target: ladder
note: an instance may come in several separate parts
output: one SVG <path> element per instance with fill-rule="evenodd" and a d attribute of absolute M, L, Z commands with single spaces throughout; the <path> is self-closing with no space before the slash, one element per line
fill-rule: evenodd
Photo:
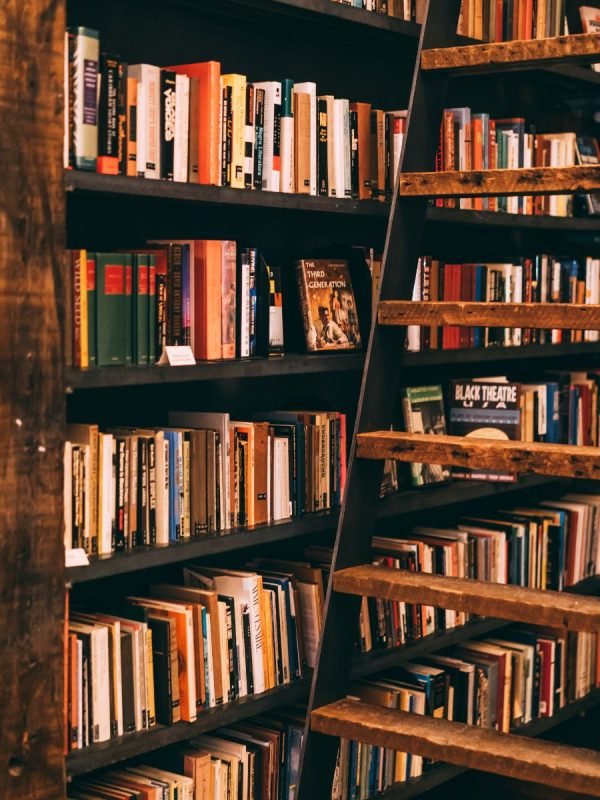
<path fill-rule="evenodd" d="M 577 34 L 550 39 L 463 46 L 456 33 L 461 0 L 428 0 L 419 45 L 411 92 L 407 128 L 387 230 L 377 312 L 372 323 L 349 465 L 347 486 L 337 532 L 325 610 L 324 626 L 311 691 L 297 794 L 298 800 L 329 800 L 340 736 L 469 768 L 475 768 L 600 797 L 600 756 L 594 752 L 542 741 L 523 741 L 522 737 L 384 708 L 345 698 L 350 686 L 353 650 L 362 596 L 429 605 L 512 621 L 524 621 L 582 631 L 600 631 L 600 599 L 398 570 L 371 565 L 371 545 L 384 459 L 477 467 L 571 477 L 600 478 L 600 448 L 480 440 L 389 431 L 401 382 L 398 366 L 408 325 L 498 325 L 514 327 L 600 329 L 600 306 L 569 305 L 410 302 L 421 246 L 429 198 L 532 194 L 567 194 L 600 189 L 600 166 L 432 173 L 449 77 L 461 73 L 539 67 L 569 61 L 592 62 L 600 59 L 600 34 Z"/>

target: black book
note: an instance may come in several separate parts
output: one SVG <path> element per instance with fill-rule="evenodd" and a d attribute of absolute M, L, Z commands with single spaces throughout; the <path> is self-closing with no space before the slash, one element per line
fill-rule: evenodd
<path fill-rule="evenodd" d="M 271 270 L 262 255 L 258 254 L 256 269 L 256 302 L 255 341 L 255 355 L 259 357 L 268 357 L 270 354 L 270 338 L 271 290 Z"/>
<path fill-rule="evenodd" d="M 255 189 L 262 189 L 263 160 L 264 144 L 264 101 L 265 93 L 264 89 L 255 89 L 255 110 L 254 117 L 255 133 L 254 156 L 254 165 L 253 184 Z"/>
<path fill-rule="evenodd" d="M 254 684 L 252 662 L 252 647 L 251 640 L 250 617 L 249 612 L 247 609 L 242 612 L 243 632 L 244 649 L 245 653 L 246 669 L 247 693 L 249 695 L 254 693 Z"/>
<path fill-rule="evenodd" d="M 168 345 L 184 345 L 183 318 L 183 290 L 183 271 L 184 245 L 177 243 L 171 243 L 168 247 L 168 290 L 169 306 L 167 315 L 168 321 Z"/>
<path fill-rule="evenodd" d="M 170 644 L 171 639 L 170 628 L 170 620 L 149 616 L 148 621 L 149 628 L 152 632 L 152 649 L 155 691 L 155 702 L 156 720 L 158 724 L 169 725 L 174 723 L 173 708 L 177 706 L 179 701 L 173 701 L 172 684 L 173 679 L 179 679 L 172 675 Z"/>
<path fill-rule="evenodd" d="M 116 493 L 116 531 L 115 548 L 117 551 L 125 549 L 125 504 L 128 500 L 125 496 L 126 450 L 126 441 L 121 437 L 116 437 L 116 461 L 117 470 Z"/>
<path fill-rule="evenodd" d="M 327 151 L 328 129 L 327 100 L 320 97 L 317 101 L 317 180 L 318 194 L 321 196 L 328 196 L 329 189 L 328 184 L 328 166 Z"/>
<path fill-rule="evenodd" d="M 162 69 L 161 74 L 161 95 L 160 99 L 161 129 L 160 135 L 161 147 L 161 178 L 168 180 L 173 180 L 174 174 L 175 117 L 176 113 L 176 81 L 174 72 Z"/>
<path fill-rule="evenodd" d="M 385 185 L 384 189 L 385 195 L 385 200 L 389 202 L 392 198 L 393 184 L 394 179 L 392 162 L 391 158 L 392 140 L 392 129 L 393 119 L 391 114 L 384 114 L 384 139 L 385 179 Z"/>
<path fill-rule="evenodd" d="M 156 544 L 157 523 L 156 516 L 157 512 L 156 505 L 156 487 L 157 483 L 156 468 L 156 441 L 153 435 L 148 438 L 148 467 L 147 471 L 148 477 L 148 534 L 149 538 L 147 544 Z"/>
<path fill-rule="evenodd" d="M 121 679 L 122 693 L 123 717 L 123 729 L 124 733 L 130 733 L 136 731 L 135 718 L 134 694 L 133 690 L 134 680 L 133 645 L 133 635 L 129 632 L 121 631 L 121 671 L 122 675 Z"/>
<path fill-rule="evenodd" d="M 119 174 L 119 76 L 123 76 L 123 69 L 117 57 L 103 52 L 100 59 L 100 89 L 98 101 L 98 148 L 97 171 L 106 174 Z"/>
<path fill-rule="evenodd" d="M 118 148 L 119 174 L 127 175 L 127 149 L 126 145 L 127 141 L 127 64 L 119 60 L 118 65 L 117 109 L 118 119 L 117 118 L 118 132 Z"/>
<path fill-rule="evenodd" d="M 136 499 L 137 515 L 137 529 L 135 535 L 135 546 L 141 546 L 149 542 L 147 520 L 148 510 L 147 506 L 148 500 L 148 440 L 141 436 L 138 438 L 137 461 L 137 495 Z"/>
<path fill-rule="evenodd" d="M 235 621 L 235 606 L 233 597 L 223 595 L 219 595 L 218 600 L 225 603 L 226 607 L 226 627 L 228 651 L 228 664 L 230 683 L 228 701 L 236 700 L 239 696 L 239 666 L 237 658 L 237 647 Z"/>
<path fill-rule="evenodd" d="M 351 144 L 350 155 L 351 177 L 351 197 L 355 199 L 359 198 L 359 182 L 358 159 L 358 113 L 355 111 L 350 111 L 350 130 Z"/>
<path fill-rule="evenodd" d="M 226 186 L 231 186 L 232 135 L 232 87 L 225 85 L 222 89 L 222 121 L 221 144 L 221 185 Z"/>
<path fill-rule="evenodd" d="M 156 353 L 159 359 L 168 343 L 167 338 L 167 276 L 162 273 L 156 273 Z"/>

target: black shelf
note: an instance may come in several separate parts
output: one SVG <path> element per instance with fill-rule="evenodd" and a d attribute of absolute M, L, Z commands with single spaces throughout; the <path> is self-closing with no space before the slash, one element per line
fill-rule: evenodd
<path fill-rule="evenodd" d="M 268 377 L 361 371 L 364 363 L 364 352 L 341 352 L 339 353 L 305 354 L 287 354 L 283 356 L 259 359 L 242 359 L 206 362 L 198 362 L 196 366 L 175 367 L 139 366 L 117 367 L 104 367 L 87 369 L 67 368 L 65 375 L 67 392 L 78 390 L 125 387 L 171 383 L 181 383 L 217 380 L 234 380 L 248 378 Z"/>
<path fill-rule="evenodd" d="M 600 217 L 558 217 L 543 215 L 512 214 L 500 211 L 496 212 L 443 208 L 435 206 L 430 206 L 427 215 L 427 222 L 436 223 L 470 225 L 478 225 L 524 230 L 545 230 L 574 232 L 575 231 L 588 231 L 600 235 Z"/>
<path fill-rule="evenodd" d="M 66 577 L 71 585 L 90 582 L 125 574 L 185 562 L 193 559 L 306 536 L 334 531 L 338 520 L 338 510 L 329 512 L 310 514 L 303 517 L 250 529 L 234 529 L 221 535 L 200 537 L 163 546 L 146 546 L 101 557 L 91 557 L 89 566 L 71 567 L 66 570 Z M 378 519 L 389 519 L 399 515 L 511 493 L 552 483 L 555 479 L 539 476 L 523 476 L 517 483 L 455 482 L 423 490 L 409 490 L 384 498 L 378 508 Z"/>
<path fill-rule="evenodd" d="M 201 711 L 197 721 L 193 723 L 179 722 L 172 726 L 157 725 L 149 730 L 123 736 L 68 753 L 66 760 L 66 769 L 69 777 L 85 774 L 160 748 L 177 743 L 222 726 L 229 725 L 243 719 L 270 711 L 283 705 L 295 703 L 307 699 L 311 678 L 308 676 L 287 686 L 274 688 L 259 695 L 253 695 L 216 707 Z"/>
<path fill-rule="evenodd" d="M 251 529 L 233 529 L 221 535 L 203 536 L 163 546 L 145 546 L 101 557 L 91 557 L 89 566 L 73 567 L 66 570 L 67 579 L 71 584 L 86 583 L 114 576 L 180 563 L 197 558 L 285 540 L 333 530 L 337 523 L 338 515 L 337 511 L 310 514 L 300 518 Z"/>
<path fill-rule="evenodd" d="M 467 768 L 446 764 L 435 767 L 429 772 L 418 778 L 411 779 L 405 783 L 392 786 L 382 794 L 377 796 L 377 800 L 409 800 L 422 794 L 452 779 L 465 772 Z M 560 725 L 591 709 L 600 703 L 600 689 L 595 689 L 584 697 L 564 707 L 551 717 L 536 719 L 524 726 L 516 729 L 511 732 L 524 737 L 532 738 L 545 734 Z"/>

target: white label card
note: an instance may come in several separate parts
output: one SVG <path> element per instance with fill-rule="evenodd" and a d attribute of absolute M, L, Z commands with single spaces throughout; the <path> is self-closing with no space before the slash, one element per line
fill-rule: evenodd
<path fill-rule="evenodd" d="M 163 365 L 178 366 L 196 365 L 196 361 L 190 346 L 166 346 L 158 363 L 159 366 Z"/>
<path fill-rule="evenodd" d="M 68 568 L 72 567 L 89 566 L 89 560 L 87 555 L 82 548 L 76 548 L 72 549 L 67 549 L 66 552 L 65 566 Z"/>

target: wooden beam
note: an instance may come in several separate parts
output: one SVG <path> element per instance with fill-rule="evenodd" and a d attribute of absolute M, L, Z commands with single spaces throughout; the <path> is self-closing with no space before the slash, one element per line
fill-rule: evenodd
<path fill-rule="evenodd" d="M 600 448 L 595 447 L 502 440 L 455 436 L 440 436 L 429 434 L 409 433 L 394 431 L 377 431 L 357 435 L 357 456 L 368 459 L 391 459 L 405 462 L 438 464 L 496 471 L 506 471 L 519 474 L 534 474 L 575 478 L 600 479 Z"/>
<path fill-rule="evenodd" d="M 576 192 L 600 190 L 600 166 L 576 166 L 572 167 L 549 167 L 472 171 L 406 172 L 400 175 L 399 192 L 401 197 L 414 197 L 419 196 L 444 198 L 478 196 L 508 196 L 526 194 L 530 195 L 571 194 Z"/>
<path fill-rule="evenodd" d="M 519 41 L 493 42 L 485 44 L 426 50 L 422 52 L 421 65 L 423 70 L 459 72 L 476 68 L 478 72 L 528 68 L 568 62 L 589 63 L 600 59 L 600 33 L 579 34 L 550 38 Z"/>
<path fill-rule="evenodd" d="M 380 325 L 467 326 L 494 326 L 521 328 L 549 329 L 600 330 L 600 305 L 592 305 L 561 303 L 512 303 L 480 302 L 422 302 L 393 300 L 380 303 L 378 307 L 378 320 Z"/>
<path fill-rule="evenodd" d="M 0 447 L 2 463 L 0 470 L 0 707 L 2 711 L 2 735 L 0 739 L 0 797 L 28 800 L 62 800 L 65 796 L 63 697 L 64 561 L 62 522 L 62 467 L 64 396 L 61 338 L 64 268 L 63 111 L 62 107 L 65 4 L 62 0 L 4 0 L 0 17 L 0 195 L 0 317 L 2 321 L 2 344 L 0 351 Z"/>
<path fill-rule="evenodd" d="M 342 593 L 412 603 L 422 604 L 518 622 L 526 622 L 588 632 L 598 632 L 600 628 L 600 598 L 581 596 L 569 593 L 532 589 L 511 585 L 419 573 L 368 564 L 337 571 L 334 575 L 333 584 L 335 591 Z"/>
<path fill-rule="evenodd" d="M 392 750 L 410 752 L 433 760 L 544 784 L 545 786 L 578 792 L 587 797 L 600 797 L 600 757 L 595 751 L 534 739 L 525 740 L 517 735 L 502 733 L 436 718 L 379 707 L 355 700 L 341 700 L 313 711 L 311 717 L 311 728 L 322 734 L 360 741 Z"/>

